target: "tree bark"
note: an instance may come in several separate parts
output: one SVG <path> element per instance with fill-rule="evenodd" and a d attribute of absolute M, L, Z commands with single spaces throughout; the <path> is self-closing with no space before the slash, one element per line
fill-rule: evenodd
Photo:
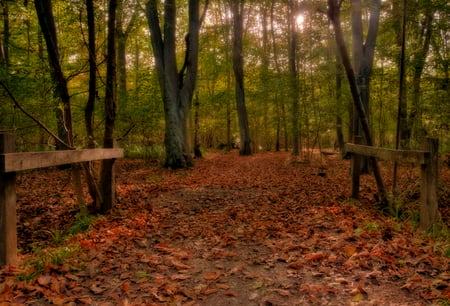
<path fill-rule="evenodd" d="M 6 0 L 2 0 L 0 3 L 2 7 L 3 32 L 2 34 L 3 38 L 0 42 L 0 47 L 1 62 L 5 68 L 8 68 L 10 64 L 9 49 L 9 41 L 11 33 L 10 34 L 9 17 L 9 13 L 8 4 Z"/>
<path fill-rule="evenodd" d="M 193 164 L 190 152 L 189 140 L 187 128 L 187 121 L 191 105 L 197 77 L 198 55 L 198 42 L 200 23 L 198 0 L 189 0 L 188 13 L 189 17 L 188 33 L 185 38 L 186 48 L 184 64 L 179 72 L 176 63 L 176 0 L 168 0 L 164 2 L 164 28 L 161 30 L 157 4 L 157 0 L 151 0 L 147 3 L 146 14 L 151 35 L 151 41 L 155 58 L 155 64 L 163 99 L 165 118 L 165 142 L 166 154 L 165 167 L 174 169 L 188 167 Z"/>
<path fill-rule="evenodd" d="M 292 100 L 292 135 L 293 147 L 292 156 L 300 156 L 300 149 L 299 142 L 300 144 L 299 118 L 299 87 L 298 80 L 297 55 L 297 47 L 296 16 L 296 10 L 294 1 L 289 1 L 289 6 L 288 27 L 289 31 L 288 36 L 289 40 L 288 47 L 289 76 L 290 84 L 290 93 Z"/>
<path fill-rule="evenodd" d="M 117 7 L 117 17 L 116 15 L 117 23 L 116 29 L 117 47 L 117 72 L 118 94 L 119 105 L 126 105 L 128 97 L 127 86 L 127 71 L 126 48 L 129 35 L 134 26 L 139 12 L 137 8 L 133 11 L 129 21 L 125 24 L 124 15 L 126 11 L 124 7 L 124 0 L 118 0 Z"/>
<path fill-rule="evenodd" d="M 110 0 L 108 7 L 108 22 L 107 27 L 108 31 L 107 38 L 107 49 L 106 64 L 107 66 L 106 79 L 105 98 L 104 103 L 105 113 L 104 148 L 114 148 L 114 131 L 117 108 L 116 94 L 117 90 L 116 73 L 116 31 L 116 16 L 117 0 Z M 110 159 L 108 160 L 102 160 L 100 183 L 102 194 L 101 212 L 106 213 L 111 209 L 115 200 L 115 185 L 114 160 Z"/>
<path fill-rule="evenodd" d="M 56 114 L 58 129 L 58 135 L 61 139 L 66 140 L 69 146 L 73 146 L 73 138 L 72 119 L 70 103 L 70 98 L 67 85 L 67 81 L 63 73 L 59 57 L 59 52 L 56 29 L 55 24 L 52 7 L 51 0 L 34 1 L 34 3 L 42 32 L 47 45 L 47 50 L 52 79 L 55 84 L 54 92 L 54 96 L 56 100 L 55 110 Z M 66 149 L 59 143 L 57 143 L 57 149 Z"/>
<path fill-rule="evenodd" d="M 353 70 L 341 27 L 340 14 L 340 8 L 336 0 L 327 0 L 328 4 L 328 15 L 333 25 L 336 42 L 345 70 L 349 84 L 354 106 L 355 106 L 366 140 L 367 145 L 373 146 L 372 137 L 366 113 L 359 94 L 355 73 Z M 370 158 L 375 179 L 377 184 L 378 192 L 378 202 L 384 207 L 388 206 L 387 193 L 376 158 Z"/>
<path fill-rule="evenodd" d="M 89 77 L 88 100 L 85 106 L 84 112 L 87 141 L 87 148 L 91 149 L 96 147 L 96 144 L 94 132 L 94 117 L 95 103 L 97 96 L 96 74 L 97 72 L 96 49 L 95 24 L 94 5 L 93 0 L 87 0 L 85 1 L 87 16 L 88 38 L 89 66 Z M 89 162 L 84 165 L 85 172 L 89 193 L 93 201 L 92 205 L 96 210 L 98 205 L 102 202 L 102 198 L 98 183 L 98 178 L 95 171 L 93 162 Z"/>
<path fill-rule="evenodd" d="M 361 0 L 352 0 L 352 20 L 353 54 L 354 70 L 356 74 L 357 85 L 360 98 L 366 114 L 368 122 L 370 115 L 370 109 L 369 105 L 370 97 L 370 79 L 372 71 L 375 47 L 379 24 L 380 12 L 380 0 L 371 0 L 370 9 L 370 13 L 368 29 L 366 39 L 364 42 L 363 32 L 362 13 Z M 361 132 L 361 124 L 358 120 L 358 116 L 354 116 L 353 131 L 353 136 L 364 136 Z M 368 173 L 368 158 L 362 158 L 362 173 Z"/>
<path fill-rule="evenodd" d="M 240 135 L 240 155 L 252 155 L 250 134 L 247 111 L 245 100 L 244 77 L 244 68 L 242 44 L 243 34 L 243 20 L 244 0 L 235 1 L 231 1 L 231 9 L 233 16 L 233 67 L 235 78 L 235 95 L 238 115 Z"/>

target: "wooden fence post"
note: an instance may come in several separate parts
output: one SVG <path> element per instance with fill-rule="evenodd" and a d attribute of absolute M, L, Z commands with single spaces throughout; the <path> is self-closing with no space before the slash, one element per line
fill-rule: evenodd
<path fill-rule="evenodd" d="M 430 152 L 429 161 L 425 164 L 421 165 L 421 193 L 420 228 L 428 232 L 436 222 L 438 218 L 438 210 L 437 189 L 439 172 L 438 161 L 438 148 L 439 144 L 438 139 L 426 138 L 421 148 L 425 151 Z"/>
<path fill-rule="evenodd" d="M 17 234 L 16 199 L 16 172 L 9 172 L 7 173 L 0 173 L 0 266 L 9 265 L 13 265 L 17 263 Z M 15 151 L 15 138 L 14 134 L 0 133 L 0 153 L 11 153 Z M 4 165 L 0 165 L 1 168 L 4 168 Z"/>
<path fill-rule="evenodd" d="M 354 153 L 352 153 L 351 167 L 352 181 L 352 198 L 355 199 L 359 199 L 360 180 L 361 168 L 361 155 Z M 354 144 L 361 144 L 363 140 L 361 136 L 354 136 Z"/>

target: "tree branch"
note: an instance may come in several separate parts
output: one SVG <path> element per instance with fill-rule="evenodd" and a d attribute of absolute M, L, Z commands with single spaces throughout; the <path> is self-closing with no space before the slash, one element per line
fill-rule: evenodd
<path fill-rule="evenodd" d="M 39 126 L 43 129 L 52 137 L 58 142 L 69 149 L 75 149 L 75 148 L 69 145 L 61 139 L 54 133 L 41 122 L 36 118 L 25 110 L 18 102 L 16 98 L 3 81 L 0 80 L 0 85 L 4 88 L 6 92 L 13 102 L 16 107 L 23 113 L 28 117 L 34 121 Z"/>

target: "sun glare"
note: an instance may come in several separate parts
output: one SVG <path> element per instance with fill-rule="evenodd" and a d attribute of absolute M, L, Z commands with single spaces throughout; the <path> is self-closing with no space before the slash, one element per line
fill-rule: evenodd
<path fill-rule="evenodd" d="M 303 27 L 304 19 L 304 15 L 300 14 L 296 17 L 296 21 L 298 28 L 302 29 Z"/>

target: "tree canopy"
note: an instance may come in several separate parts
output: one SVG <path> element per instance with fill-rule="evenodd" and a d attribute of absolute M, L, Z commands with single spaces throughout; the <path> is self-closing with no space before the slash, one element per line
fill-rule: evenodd
<path fill-rule="evenodd" d="M 230 148 L 242 146 L 240 128 L 234 94 L 233 59 L 233 7 L 228 0 L 210 1 L 172 1 L 177 6 L 168 14 L 168 2 L 158 1 L 117 1 L 116 36 L 116 58 L 118 89 L 114 138 L 131 154 L 135 152 L 152 154 L 161 151 L 165 138 L 167 143 L 167 113 L 164 90 L 170 83 L 162 83 L 158 52 L 151 40 L 157 25 L 166 31 L 170 22 L 174 22 L 172 34 L 174 48 L 168 61 L 178 77 L 176 85 L 181 95 L 187 95 L 185 121 L 186 144 L 183 155 L 194 149 L 194 133 L 200 148 Z M 349 87 L 336 81 L 341 70 L 326 1 L 266 0 L 242 2 L 240 9 L 242 21 L 242 64 L 251 151 L 293 149 L 297 143 L 305 159 L 313 148 L 332 147 L 336 138 L 336 117 L 341 118 L 345 142 L 351 140 L 352 99 Z M 54 112 L 65 107 L 55 100 L 55 85 L 48 59 L 54 56 L 45 49 L 45 29 L 40 27 L 35 7 L 27 1 L 4 1 L 0 2 L 2 13 L 0 51 L 0 78 L 2 82 L 0 112 L 0 130 L 16 132 L 19 150 L 49 150 L 56 145 L 55 140 L 13 103 L 13 99 L 49 129 L 57 131 L 59 122 Z M 403 137 L 408 137 L 408 146 L 415 147 L 424 135 L 440 138 L 442 149 L 449 149 L 450 94 L 449 75 L 449 5 L 445 0 L 407 1 L 405 29 L 405 113 Z M 88 99 L 103 101 L 107 92 L 107 40 L 108 6 L 106 2 L 94 2 L 91 12 L 95 26 L 91 33 L 96 40 L 90 40 L 87 1 L 66 1 L 52 0 L 60 64 L 68 87 L 73 125 L 73 145 L 79 148 L 102 143 L 106 115 L 104 107 L 95 107 L 89 121 L 93 131 L 86 133 L 85 108 Z M 373 144 L 395 147 L 397 113 L 399 64 L 401 44 L 402 0 L 390 0 L 380 2 L 379 29 L 375 45 L 370 77 L 370 103 L 367 110 Z M 343 38 L 350 46 L 352 42 L 352 1 L 335 1 L 339 6 Z M 361 10 L 362 34 L 367 34 L 371 1 L 358 1 Z M 185 43 L 190 40 L 198 44 L 198 65 L 196 56 L 185 59 L 191 46 Z M 198 100 L 196 125 L 190 107 L 194 93 Z M 89 94 L 89 84 L 94 76 L 97 86 Z M 192 23 L 204 13 L 202 26 Z M 150 11 L 156 19 L 150 22 Z"/>

